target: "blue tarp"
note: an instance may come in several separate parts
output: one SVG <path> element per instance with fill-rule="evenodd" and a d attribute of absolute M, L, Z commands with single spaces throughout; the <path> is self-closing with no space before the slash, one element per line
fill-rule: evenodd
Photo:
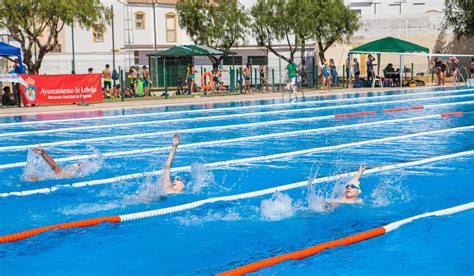
<path fill-rule="evenodd" d="M 22 64 L 21 49 L 10 45 L 2 42 L 0 42 L 0 56 L 14 56 L 18 57 L 19 63 L 21 66 Z"/>

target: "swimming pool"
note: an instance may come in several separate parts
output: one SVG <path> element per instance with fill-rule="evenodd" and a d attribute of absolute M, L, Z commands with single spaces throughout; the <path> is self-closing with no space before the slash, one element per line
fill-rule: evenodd
<path fill-rule="evenodd" d="M 474 89 L 456 88 L 337 94 L 314 97 L 295 103 L 279 100 L 240 101 L 198 105 L 174 105 L 168 106 L 12 117 L 0 117 L 0 236 L 44 226 L 79 220 L 160 210 L 160 215 L 121 223 L 104 223 L 91 227 L 47 231 L 19 241 L 0 244 L 0 274 L 49 273 L 85 274 L 128 274 L 137 272 L 164 275 L 215 274 L 257 261 L 372 229 L 412 216 L 472 202 L 474 197 L 473 185 L 474 113 Z M 285 262 L 259 270 L 259 274 L 342 274 L 348 271 L 358 274 L 440 274 L 473 275 L 474 262 L 472 210 L 441 217 L 431 217 L 415 221 L 383 236 L 348 246 L 331 249 L 302 260 Z M 78 162 L 92 163 L 90 174 L 81 178 L 48 180 L 37 182 L 26 181 L 21 178 L 30 147 L 39 143 L 62 165 Z M 360 163 L 375 168 L 427 159 L 427 162 L 363 175 L 363 205 L 349 205 L 327 210 L 323 208 L 322 199 L 334 197 L 350 176 L 341 175 L 356 170 Z M 181 134 L 181 142 L 173 166 L 174 174 L 189 176 L 191 182 L 185 193 L 150 202 L 149 197 L 168 153 L 172 134 L 177 131 Z M 340 175 L 309 186 L 306 182 Z M 294 183 L 304 183 L 286 191 L 282 186 Z"/>

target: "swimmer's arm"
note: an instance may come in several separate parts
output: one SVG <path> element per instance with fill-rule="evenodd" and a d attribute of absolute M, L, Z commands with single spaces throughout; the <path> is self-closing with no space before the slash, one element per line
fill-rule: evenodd
<path fill-rule="evenodd" d="M 327 200 L 326 203 L 329 207 L 336 207 L 340 205 L 341 204 L 364 204 L 364 202 L 362 199 L 358 198 L 358 199 L 354 201 L 350 201 L 340 198 L 339 199 L 335 199 Z"/>
<path fill-rule="evenodd" d="M 180 138 L 178 134 L 176 132 L 173 137 L 173 145 L 170 151 L 170 153 L 164 167 L 164 173 L 163 171 L 165 187 L 166 186 L 167 186 L 171 187 L 171 183 L 170 179 L 171 175 L 171 167 L 177 148 L 180 141 Z"/>
<path fill-rule="evenodd" d="M 361 165 L 359 168 L 358 172 L 355 174 L 351 181 L 355 181 L 359 182 L 361 177 L 365 170 L 365 166 Z"/>
<path fill-rule="evenodd" d="M 327 199 L 325 203 L 331 207 L 336 207 L 341 204 L 346 202 L 341 199 L 329 199 L 328 201 Z"/>
<path fill-rule="evenodd" d="M 31 148 L 36 153 L 40 154 L 43 158 L 53 170 L 56 174 L 60 174 L 62 171 L 62 170 L 58 165 L 53 159 L 53 158 L 48 155 L 44 150 L 42 147 Z"/>

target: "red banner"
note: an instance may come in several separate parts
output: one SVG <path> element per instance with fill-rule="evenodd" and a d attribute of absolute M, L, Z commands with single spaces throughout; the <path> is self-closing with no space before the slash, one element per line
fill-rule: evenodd
<path fill-rule="evenodd" d="M 24 103 L 33 104 L 62 104 L 79 103 L 83 100 L 85 102 L 95 102 L 102 101 L 103 97 L 101 83 L 101 74 L 77 74 L 75 75 L 21 75 L 27 84 L 27 88 L 21 87 L 22 95 L 22 99 Z"/>

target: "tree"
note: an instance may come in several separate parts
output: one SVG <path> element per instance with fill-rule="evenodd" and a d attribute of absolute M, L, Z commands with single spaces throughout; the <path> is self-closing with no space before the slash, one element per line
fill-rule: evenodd
<path fill-rule="evenodd" d="M 70 25 L 75 21 L 80 27 L 88 29 L 98 23 L 102 26 L 109 21 L 111 13 L 109 9 L 103 6 L 99 0 L 83 0 L 79 1 L 61 0 L 0 0 L 0 28 L 6 29 L 14 40 L 19 42 L 22 50 L 24 62 L 29 72 L 33 74 L 38 74 L 45 55 L 55 49 L 59 44 L 58 36 L 63 29 L 65 25 Z M 37 52 L 37 58 L 33 60 L 33 52 L 36 46 Z"/>
<path fill-rule="evenodd" d="M 342 0 L 258 0 L 256 4 L 252 7 L 251 12 L 254 20 L 253 31 L 259 45 L 265 47 L 277 56 L 287 61 L 293 58 L 298 48 L 300 49 L 303 74 L 305 69 L 305 60 L 306 46 L 307 42 L 312 40 L 316 42 L 319 50 L 319 57 L 323 61 L 325 51 L 332 45 L 337 42 L 342 42 L 349 39 L 358 28 L 359 19 L 357 13 L 351 10 L 346 6 Z M 274 44 L 284 41 L 290 50 L 289 57 L 284 56 L 275 50 Z"/>
<path fill-rule="evenodd" d="M 237 46 L 240 41 L 244 41 L 246 33 L 246 26 L 249 19 L 245 12 L 243 5 L 236 0 L 231 0 L 221 1 L 217 4 L 212 3 L 202 0 L 180 0 L 176 6 L 179 25 L 184 28 L 195 44 L 203 45 L 219 49 L 225 52 L 229 52 L 232 47 Z M 214 66 L 217 66 L 225 56 L 208 56 Z"/>
<path fill-rule="evenodd" d="M 297 26 L 295 26 L 294 14 L 291 13 L 291 8 L 287 0 L 258 0 L 256 4 L 251 9 L 251 14 L 253 18 L 252 30 L 258 45 L 262 47 L 265 47 L 274 54 L 288 62 L 293 59 L 299 45 L 298 36 L 293 35 Z M 276 50 L 274 43 L 282 42 L 283 41 L 289 49 L 289 56 L 286 56 Z M 297 0 L 289 0 L 293 2 Z"/>
<path fill-rule="evenodd" d="M 304 79 L 306 78 L 306 42 L 313 38 L 314 30 L 314 17 L 319 15 L 314 13 L 315 5 L 314 0 L 289 0 L 288 5 L 289 13 L 297 15 L 290 18 L 294 25 L 294 33 L 300 45 L 301 69 L 301 73 Z"/>
<path fill-rule="evenodd" d="M 474 37 L 474 4 L 472 0 L 445 0 L 445 6 L 444 10 L 445 20 L 445 25 L 453 29 L 453 31 L 457 39 L 464 37 L 466 38 L 470 37 Z"/>
<path fill-rule="evenodd" d="M 313 4 L 311 13 L 316 15 L 312 17 L 312 23 L 308 23 L 312 26 L 314 32 L 313 37 L 317 44 L 321 61 L 325 59 L 324 53 L 335 43 L 348 41 L 350 38 L 359 27 L 359 17 L 357 13 L 344 4 L 343 0 L 316 0 L 317 3 Z"/>

